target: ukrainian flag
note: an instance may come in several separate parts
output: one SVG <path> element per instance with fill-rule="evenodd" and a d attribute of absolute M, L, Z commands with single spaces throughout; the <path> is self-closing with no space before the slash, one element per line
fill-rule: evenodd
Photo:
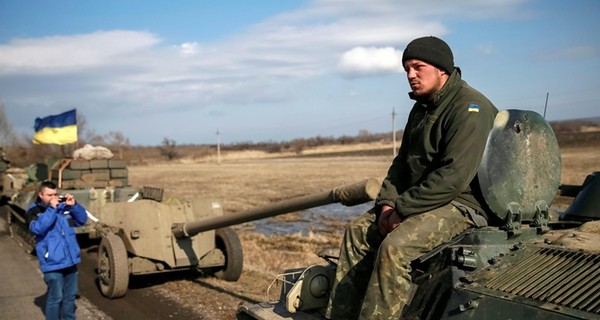
<path fill-rule="evenodd" d="M 78 138 L 76 120 L 76 109 L 75 109 L 56 115 L 48 116 L 44 118 L 36 118 L 34 126 L 35 132 L 33 139 L 33 144 L 56 144 L 61 145 L 76 142 Z"/>

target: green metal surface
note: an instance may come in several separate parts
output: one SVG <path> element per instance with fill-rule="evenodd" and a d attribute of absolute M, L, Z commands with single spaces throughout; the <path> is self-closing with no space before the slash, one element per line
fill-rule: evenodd
<path fill-rule="evenodd" d="M 584 221 L 600 219 L 600 172 L 595 172 L 586 177 L 581 190 L 576 196 L 571 204 L 564 213 L 564 220 L 575 220 Z"/>
<path fill-rule="evenodd" d="M 489 136 L 478 175 L 482 193 L 489 208 L 502 220 L 506 218 L 509 206 L 517 203 L 523 221 L 531 221 L 536 213 L 536 205 L 540 200 L 548 204 L 552 201 L 558 189 L 560 182 L 560 153 L 557 140 L 549 124 L 538 114 L 532 111 L 520 110 L 505 110 L 498 113 Z"/>

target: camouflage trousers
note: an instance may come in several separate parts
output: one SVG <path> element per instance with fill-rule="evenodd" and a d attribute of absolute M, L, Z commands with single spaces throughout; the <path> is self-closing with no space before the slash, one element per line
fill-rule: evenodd
<path fill-rule="evenodd" d="M 408 217 L 394 230 L 384 237 L 378 232 L 375 212 L 370 211 L 360 216 L 349 224 L 344 235 L 334 283 L 326 313 L 327 319 L 400 319 L 402 311 L 408 301 L 411 288 L 411 261 L 430 251 L 437 246 L 446 242 L 474 225 L 465 210 L 460 210 L 451 203 L 438 209 Z"/>

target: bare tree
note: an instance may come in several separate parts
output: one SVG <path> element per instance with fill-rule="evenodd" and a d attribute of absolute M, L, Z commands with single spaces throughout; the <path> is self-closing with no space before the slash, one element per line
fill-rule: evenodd
<path fill-rule="evenodd" d="M 302 152 L 306 149 L 307 145 L 307 143 L 305 139 L 295 139 L 291 141 L 290 146 L 293 152 L 298 155 L 302 154 Z"/>
<path fill-rule="evenodd" d="M 18 138 L 14 131 L 12 126 L 5 113 L 5 109 L 4 105 L 0 100 L 0 146 L 6 146 L 18 143 Z"/>
<path fill-rule="evenodd" d="M 162 144 L 160 148 L 160 151 L 161 155 L 165 156 L 169 160 L 171 160 L 178 157 L 178 153 L 176 149 L 176 144 L 175 140 L 165 137 L 162 142 Z"/>
<path fill-rule="evenodd" d="M 78 112 L 77 115 L 78 140 L 79 144 L 103 145 L 106 143 L 105 138 L 101 135 L 96 133 L 93 129 L 89 127 L 88 122 L 84 115 Z"/>
<path fill-rule="evenodd" d="M 124 136 L 122 132 L 118 131 L 111 131 L 106 135 L 105 140 L 107 143 L 113 150 L 118 151 L 120 160 L 121 159 L 123 159 L 123 150 L 128 148 L 130 146 L 130 142 L 129 139 Z"/>

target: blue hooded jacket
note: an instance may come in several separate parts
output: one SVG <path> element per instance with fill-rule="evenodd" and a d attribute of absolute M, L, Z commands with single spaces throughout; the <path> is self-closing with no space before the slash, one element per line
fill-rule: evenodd
<path fill-rule="evenodd" d="M 33 204 L 28 208 L 27 213 L 30 231 L 35 234 L 36 242 L 36 252 L 42 273 L 63 269 L 80 263 L 80 248 L 77 241 L 74 228 L 85 224 L 87 220 L 86 209 L 77 203 L 73 206 L 68 206 L 64 203 L 59 203 L 55 209 L 50 206 L 46 206 L 38 202 Z"/>

